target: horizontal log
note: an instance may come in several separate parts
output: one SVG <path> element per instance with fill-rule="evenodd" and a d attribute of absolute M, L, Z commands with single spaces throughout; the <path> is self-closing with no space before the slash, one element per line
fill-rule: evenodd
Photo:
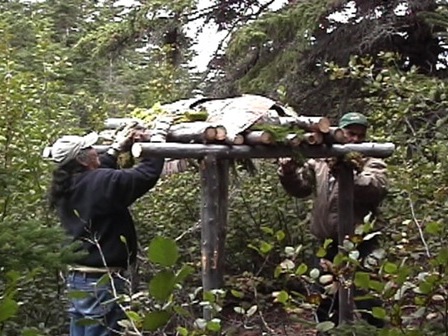
<path fill-rule="evenodd" d="M 323 145 L 319 146 L 302 144 L 298 147 L 284 146 L 265 146 L 261 145 L 253 146 L 243 145 L 230 147 L 226 145 L 219 145 L 213 144 L 209 145 L 197 144 L 161 143 L 135 143 L 132 148 L 132 154 L 136 157 L 158 157 L 181 158 L 201 158 L 209 154 L 215 155 L 219 158 L 267 158 L 288 157 L 296 155 L 298 151 L 306 157 L 315 158 L 319 158 L 341 156 L 351 152 L 358 152 L 371 157 L 385 158 L 391 156 L 395 148 L 394 144 L 390 143 L 375 143 L 345 144 L 347 145 L 336 144 L 330 147 Z"/>
<path fill-rule="evenodd" d="M 297 117 L 280 117 L 279 119 L 281 125 L 285 125 L 296 126 L 307 131 L 311 132 L 315 132 L 328 133 L 330 129 L 330 122 L 328 118 L 323 116 L 322 117 L 310 116 L 301 116 Z"/>
<path fill-rule="evenodd" d="M 212 142 L 215 140 L 218 131 L 216 127 L 215 127 L 209 123 L 203 122 L 190 122 L 186 123 L 175 124 L 171 126 L 168 132 L 167 139 L 168 142 L 179 142 L 183 143 L 198 142 Z"/>
<path fill-rule="evenodd" d="M 244 135 L 245 140 L 243 142 L 249 145 L 257 145 L 264 144 L 266 145 L 274 143 L 274 139 L 272 134 L 270 132 L 264 131 L 250 131 Z"/>

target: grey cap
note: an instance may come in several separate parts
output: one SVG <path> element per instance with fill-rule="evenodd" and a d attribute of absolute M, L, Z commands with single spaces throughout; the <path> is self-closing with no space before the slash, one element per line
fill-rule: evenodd
<path fill-rule="evenodd" d="M 88 148 L 94 145 L 98 140 L 98 135 L 95 131 L 84 136 L 66 135 L 57 140 L 53 145 L 51 149 L 51 156 L 54 162 L 55 162 L 59 165 L 63 165 L 73 159 L 79 154 L 82 149 Z"/>

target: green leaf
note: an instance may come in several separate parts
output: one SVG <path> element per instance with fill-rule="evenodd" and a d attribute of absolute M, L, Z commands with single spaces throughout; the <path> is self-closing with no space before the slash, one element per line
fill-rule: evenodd
<path fill-rule="evenodd" d="M 356 272 L 355 275 L 354 282 L 356 287 L 364 289 L 369 289 L 370 275 L 369 273 L 361 272 Z"/>
<path fill-rule="evenodd" d="M 316 252 L 316 256 L 319 258 L 323 258 L 327 253 L 326 249 L 322 247 L 319 247 L 318 251 Z"/>
<path fill-rule="evenodd" d="M 280 275 L 281 274 L 283 273 L 283 270 L 281 266 L 279 265 L 275 268 L 274 273 L 274 278 L 278 278 Z"/>
<path fill-rule="evenodd" d="M 304 263 L 303 263 L 299 265 L 296 270 L 295 274 L 298 275 L 302 275 L 306 273 L 308 269 L 308 266 Z"/>
<path fill-rule="evenodd" d="M 244 297 L 244 293 L 243 292 L 232 289 L 231 288 L 231 293 L 234 297 L 238 298 L 242 298 Z"/>
<path fill-rule="evenodd" d="M 274 233 L 273 229 L 269 227 L 264 226 L 260 228 L 263 232 L 268 234 L 273 235 Z"/>
<path fill-rule="evenodd" d="M 181 336 L 188 336 L 189 332 L 188 333 L 188 329 L 179 326 L 179 327 L 176 328 L 177 333 Z"/>
<path fill-rule="evenodd" d="M 150 293 L 156 300 L 163 301 L 167 300 L 173 292 L 175 281 L 175 276 L 173 272 L 169 271 L 161 271 L 155 275 L 151 280 L 149 284 L 149 289 Z"/>
<path fill-rule="evenodd" d="M 421 293 L 426 295 L 427 294 L 431 293 L 433 291 L 434 285 L 431 283 L 427 281 L 424 281 L 419 284 L 419 289 Z"/>
<path fill-rule="evenodd" d="M 133 311 L 126 311 L 126 314 L 127 318 L 131 320 L 137 324 L 139 324 L 141 322 L 142 318 L 137 312 Z"/>
<path fill-rule="evenodd" d="M 327 239 L 324 241 L 323 248 L 326 250 L 333 241 L 333 239 Z"/>
<path fill-rule="evenodd" d="M 281 241 L 284 240 L 285 236 L 286 236 L 284 232 L 281 230 L 280 230 L 276 232 L 276 235 L 277 241 Z"/>
<path fill-rule="evenodd" d="M 380 307 L 373 307 L 372 310 L 372 315 L 376 318 L 381 319 L 385 319 L 386 317 L 386 310 L 384 308 Z"/>
<path fill-rule="evenodd" d="M 166 311 L 162 310 L 163 311 L 155 311 L 151 312 L 145 316 L 143 323 L 143 329 L 146 330 L 151 331 L 155 331 L 161 327 L 165 326 L 169 320 L 171 316 L 171 314 Z"/>
<path fill-rule="evenodd" d="M 172 307 L 174 308 L 173 309 L 176 313 L 177 314 L 184 317 L 191 317 L 192 315 L 189 311 L 181 306 L 176 305 Z"/>
<path fill-rule="evenodd" d="M 343 263 L 346 258 L 342 253 L 338 253 L 334 258 L 333 262 L 334 266 L 339 266 Z"/>
<path fill-rule="evenodd" d="M 425 231 L 426 233 L 435 235 L 439 233 L 440 232 L 442 228 L 440 223 L 436 222 L 429 222 L 425 227 Z"/>
<path fill-rule="evenodd" d="M 378 281 L 374 280 L 370 280 L 369 283 L 369 288 L 374 290 L 379 293 L 381 293 L 382 292 L 384 288 L 384 284 Z"/>
<path fill-rule="evenodd" d="M 207 329 L 214 332 L 219 332 L 221 330 L 221 326 L 220 321 L 219 319 L 214 319 L 210 321 L 209 321 L 206 326 Z"/>
<path fill-rule="evenodd" d="M 442 248 L 438 253 L 438 254 L 436 258 L 437 262 L 441 265 L 447 265 L 448 263 L 448 249 L 444 248 Z"/>
<path fill-rule="evenodd" d="M 4 300 L 0 302 L 0 322 L 3 322 L 14 316 L 18 310 L 18 306 L 19 307 L 17 302 L 10 298 L 5 298 Z"/>
<path fill-rule="evenodd" d="M 174 266 L 179 257 L 178 248 L 174 240 L 162 237 L 155 237 L 151 242 L 148 249 L 148 257 L 150 261 L 159 264 L 163 266 L 169 267 Z"/>
<path fill-rule="evenodd" d="M 181 283 L 190 275 L 194 272 L 194 268 L 188 265 L 185 265 L 177 272 L 175 282 L 177 283 Z"/>
<path fill-rule="evenodd" d="M 272 250 L 273 246 L 270 244 L 264 241 L 263 240 L 260 244 L 260 250 L 262 254 L 266 254 L 270 252 Z"/>
<path fill-rule="evenodd" d="M 121 235 L 120 236 L 120 241 L 126 245 L 127 245 L 127 241 L 125 236 Z"/>
<path fill-rule="evenodd" d="M 395 274 L 397 272 L 398 268 L 399 267 L 395 264 L 390 262 L 386 262 L 383 266 L 383 269 L 385 273 L 390 274 Z"/>
<path fill-rule="evenodd" d="M 285 304 L 288 300 L 289 298 L 289 294 L 285 291 L 281 291 L 277 294 L 276 299 L 277 302 Z"/>
<path fill-rule="evenodd" d="M 74 290 L 70 290 L 67 294 L 68 298 L 73 299 L 84 299 L 89 297 L 90 295 L 88 292 L 79 290 L 75 291 Z"/>
<path fill-rule="evenodd" d="M 203 295 L 203 299 L 208 302 L 210 303 L 214 303 L 216 300 L 215 295 L 210 291 L 204 291 Z"/>
<path fill-rule="evenodd" d="M 95 287 L 99 287 L 104 286 L 110 283 L 110 277 L 108 273 L 104 273 L 106 274 L 102 275 L 95 285 Z"/>
<path fill-rule="evenodd" d="M 320 323 L 319 322 L 316 326 L 316 329 L 320 332 L 327 332 L 335 327 L 335 323 L 330 321 L 325 321 Z"/>

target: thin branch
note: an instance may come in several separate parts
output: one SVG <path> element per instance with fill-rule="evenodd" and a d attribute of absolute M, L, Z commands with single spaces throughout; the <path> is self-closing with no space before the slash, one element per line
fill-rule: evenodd
<path fill-rule="evenodd" d="M 189 228 L 178 236 L 175 240 L 176 242 L 180 240 L 186 235 L 190 233 L 192 233 L 196 231 L 200 228 L 201 228 L 201 222 L 199 219 L 193 226 Z"/>
<path fill-rule="evenodd" d="M 431 256 L 428 245 L 424 237 L 423 232 L 421 225 L 418 221 L 416 217 L 413 203 L 409 193 L 409 197 L 408 198 L 412 216 L 413 220 L 417 227 L 419 232 L 420 238 L 425 248 L 426 252 L 428 258 L 432 257 Z"/>

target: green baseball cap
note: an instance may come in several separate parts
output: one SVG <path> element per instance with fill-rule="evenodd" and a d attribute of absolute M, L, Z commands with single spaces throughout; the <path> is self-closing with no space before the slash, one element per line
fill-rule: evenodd
<path fill-rule="evenodd" d="M 339 121 L 339 126 L 340 128 L 344 128 L 350 125 L 359 124 L 357 125 L 362 125 L 368 128 L 369 124 L 366 116 L 360 113 L 356 112 L 351 112 L 343 115 L 341 119 Z"/>

